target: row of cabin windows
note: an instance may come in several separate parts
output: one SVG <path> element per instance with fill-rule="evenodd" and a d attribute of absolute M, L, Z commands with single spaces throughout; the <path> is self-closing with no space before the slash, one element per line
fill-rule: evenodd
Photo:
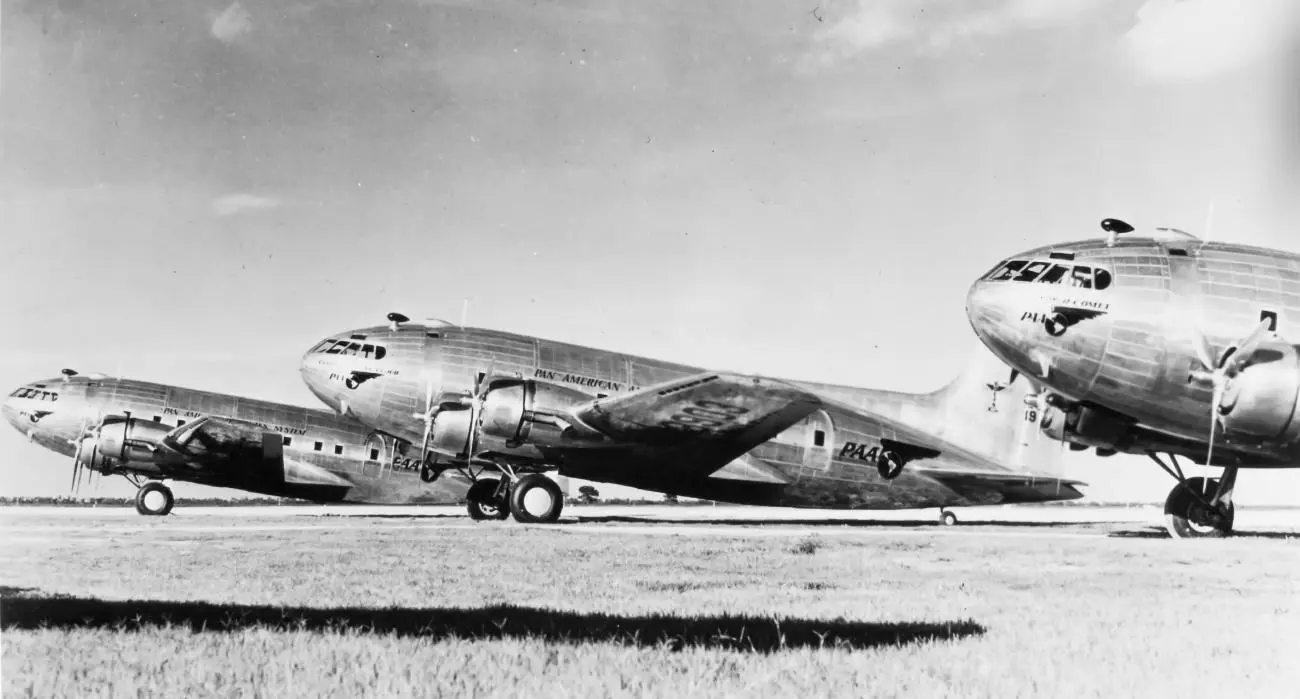
<path fill-rule="evenodd" d="M 335 443 L 333 446 L 333 455 L 344 455 L 344 445 Z M 313 451 L 320 452 L 324 450 L 324 442 L 320 441 L 313 441 Z M 379 456 L 379 449 L 371 448 L 369 451 L 369 460 L 378 460 Z M 288 446 L 292 444 L 292 438 L 285 436 L 283 445 Z"/>
<path fill-rule="evenodd" d="M 333 444 L 333 453 L 341 456 L 344 452 L 344 445 L 340 444 Z M 371 448 L 369 452 L 369 460 L 378 460 L 379 456 L 379 449 L 375 448 Z M 316 440 L 313 445 L 313 451 L 323 451 L 324 443 Z M 292 446 L 292 437 L 283 436 L 283 446 Z M 162 416 L 154 415 L 152 420 L 156 423 L 162 423 Z M 177 420 L 177 427 L 185 425 L 187 420 Z"/>
<path fill-rule="evenodd" d="M 988 281 L 1009 281 L 1057 284 L 1080 288 L 1102 290 L 1111 286 L 1112 274 L 1104 268 L 1084 265 L 1070 265 L 1041 260 L 1010 260 L 997 268 L 984 278 Z"/>

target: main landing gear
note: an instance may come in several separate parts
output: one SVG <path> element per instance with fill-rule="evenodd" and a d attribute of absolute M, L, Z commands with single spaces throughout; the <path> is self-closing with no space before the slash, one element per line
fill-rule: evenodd
<path fill-rule="evenodd" d="M 1164 509 L 1166 529 L 1172 538 L 1222 538 L 1230 535 L 1233 527 L 1235 512 L 1232 497 L 1238 469 L 1236 465 L 1225 466 L 1220 479 L 1186 478 L 1174 455 L 1169 455 L 1170 461 L 1169 466 L 1153 452 L 1148 452 L 1148 456 L 1179 482 L 1167 496 Z"/>
<path fill-rule="evenodd" d="M 939 524 L 945 526 L 955 526 L 959 521 L 956 514 L 944 508 L 940 508 Z"/>
<path fill-rule="evenodd" d="M 467 493 L 467 508 L 471 518 L 477 520 L 503 520 L 513 514 L 516 521 L 526 523 L 553 523 L 559 519 L 563 506 L 563 495 L 558 485 L 546 475 L 534 473 L 516 477 L 507 471 L 502 478 L 486 478 L 477 480 Z"/>
<path fill-rule="evenodd" d="M 137 492 L 135 499 L 135 506 L 139 514 L 149 516 L 163 516 L 170 513 L 174 505 L 175 500 L 171 489 L 162 483 L 155 481 L 150 481 L 141 486 Z"/>

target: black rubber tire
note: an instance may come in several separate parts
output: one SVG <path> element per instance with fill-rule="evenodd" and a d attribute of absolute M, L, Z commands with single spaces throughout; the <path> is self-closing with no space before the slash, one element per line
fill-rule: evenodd
<path fill-rule="evenodd" d="M 511 490 L 509 499 L 511 512 L 517 521 L 523 523 L 555 523 L 559 518 L 564 504 L 563 495 L 558 485 L 550 478 L 542 474 L 529 474 L 519 479 Z M 550 502 L 536 509 L 538 490 L 544 491 L 550 498 Z M 533 504 L 534 510 L 530 511 L 525 507 Z"/>
<path fill-rule="evenodd" d="M 159 482 L 148 482 L 137 491 L 135 505 L 138 513 L 145 516 L 166 516 L 172 511 L 175 501 L 174 496 L 170 488 Z M 147 496 L 153 492 L 158 492 L 165 496 L 165 504 L 157 510 L 151 510 L 146 503 Z"/>
<path fill-rule="evenodd" d="M 480 479 L 473 484 L 467 492 L 467 508 L 470 518 L 477 521 L 494 520 L 503 520 L 510 516 L 510 508 L 506 502 L 496 500 L 494 496 L 500 482 L 498 479 Z"/>
<path fill-rule="evenodd" d="M 1203 486 L 1204 478 L 1191 478 L 1174 487 L 1167 498 L 1164 509 L 1166 529 L 1172 538 L 1184 539 L 1193 538 L 1223 538 L 1231 535 L 1235 516 L 1235 507 L 1230 503 L 1218 524 L 1201 523 L 1204 507 L 1195 496 L 1200 493 L 1206 500 L 1214 496 L 1220 482 L 1213 479 Z"/>
<path fill-rule="evenodd" d="M 957 517 L 953 512 L 947 511 L 943 511 L 940 516 L 940 524 L 944 526 L 955 526 L 959 521 Z"/>

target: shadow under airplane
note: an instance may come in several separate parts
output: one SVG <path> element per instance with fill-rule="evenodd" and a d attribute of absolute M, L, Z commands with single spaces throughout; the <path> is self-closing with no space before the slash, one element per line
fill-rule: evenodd
<path fill-rule="evenodd" d="M 873 520 L 816 518 L 798 519 L 744 519 L 722 518 L 715 519 L 659 518 L 613 515 L 603 516 L 576 516 L 573 523 L 582 524 L 605 523 L 624 523 L 654 525 L 711 525 L 754 526 L 852 527 L 867 528 L 931 528 L 937 531 L 951 531 L 950 527 L 942 526 L 933 519 L 915 520 Z M 1063 522 L 1041 522 L 985 520 L 974 522 L 963 522 L 957 529 L 992 527 L 1033 528 L 1057 528 L 1081 525 L 1108 524 L 1106 519 Z M 568 521 L 562 520 L 558 525 L 563 526 Z"/>
<path fill-rule="evenodd" d="M 186 627 L 196 632 L 230 632 L 252 628 L 282 631 L 344 631 L 370 634 L 484 640 L 511 638 L 537 638 L 556 643 L 598 642 L 668 649 L 705 648 L 764 654 L 788 649 L 830 647 L 861 649 L 938 640 L 952 640 L 984 634 L 985 628 L 970 620 L 947 622 L 871 622 L 801 619 L 732 615 L 707 616 L 645 615 L 631 616 L 500 605 L 477 608 L 433 607 L 429 608 L 293 607 L 148 600 L 110 600 L 29 592 L 30 588 L 0 587 L 0 629 L 74 628 L 105 629 L 127 632 L 168 625 Z"/>
<path fill-rule="evenodd" d="M 1166 539 L 1171 538 L 1167 530 L 1162 527 L 1151 526 L 1138 529 L 1115 530 L 1107 533 L 1108 538 Z M 1275 539 L 1286 540 L 1293 539 L 1300 540 L 1300 533 L 1292 531 L 1287 532 L 1249 531 L 1233 531 L 1230 539 Z"/>

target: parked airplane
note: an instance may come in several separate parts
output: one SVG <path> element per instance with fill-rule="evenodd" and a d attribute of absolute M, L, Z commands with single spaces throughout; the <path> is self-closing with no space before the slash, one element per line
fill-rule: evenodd
<path fill-rule="evenodd" d="M 451 503 L 461 501 L 470 483 L 456 477 L 434 484 L 419 479 L 420 460 L 407 453 L 408 443 L 373 431 L 356 421 L 328 412 L 228 395 L 97 375 L 84 376 L 66 368 L 61 378 L 32 382 L 15 390 L 0 407 L 6 420 L 38 445 L 74 458 L 73 489 L 87 469 L 107 475 L 122 474 L 137 487 L 136 508 L 141 515 L 167 515 L 175 504 L 172 491 L 158 479 L 170 479 L 315 501 L 385 504 Z"/>
<path fill-rule="evenodd" d="M 419 325 L 394 312 L 388 325 L 347 331 L 320 342 L 303 356 L 302 375 L 309 388 L 330 407 L 389 435 L 412 442 L 426 456 L 422 476 L 431 481 L 448 468 L 462 471 L 475 481 L 467 494 L 471 517 L 549 522 L 558 519 L 563 502 L 546 472 L 659 492 L 742 504 L 849 509 L 939 508 L 946 524 L 957 521 L 947 507 L 1072 499 L 1081 497 L 1075 482 L 1058 479 L 1059 446 L 1036 438 L 1037 408 L 1024 406 L 1025 382 L 1009 388 L 996 382 L 1006 368 L 979 345 L 967 371 L 947 387 L 924 396 L 718 372 L 499 331 L 456 326 L 440 321 Z"/>
<path fill-rule="evenodd" d="M 1300 346 L 1300 255 L 1269 249 L 1201 240 L 1172 228 L 1141 235 L 1123 221 L 1108 218 L 1101 223 L 1107 237 L 1046 246 L 1012 256 L 973 284 L 966 303 L 970 323 L 984 344 L 1012 368 L 1043 387 L 1041 429 L 1079 450 L 1094 448 L 1101 457 L 1121 452 L 1147 455 L 1178 482 L 1165 502 L 1166 527 L 1173 537 L 1224 536 L 1232 530 L 1234 515 L 1232 497 L 1238 469 L 1300 466 Z M 1176 456 L 1224 468 L 1220 479 L 1186 478 Z"/>

